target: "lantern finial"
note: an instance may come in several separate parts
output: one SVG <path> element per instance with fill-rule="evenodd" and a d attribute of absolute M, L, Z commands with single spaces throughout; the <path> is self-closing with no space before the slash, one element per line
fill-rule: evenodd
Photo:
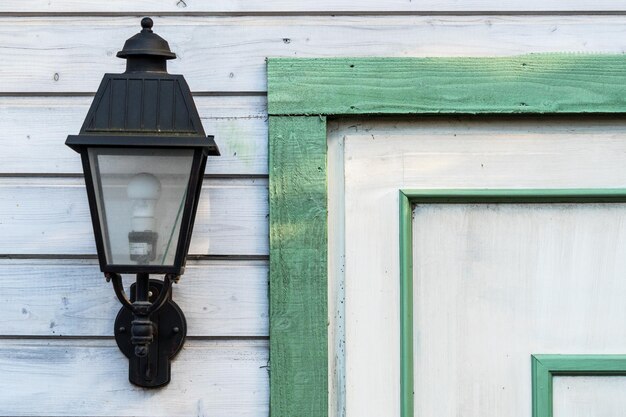
<path fill-rule="evenodd" d="M 144 17 L 141 21 L 141 25 L 143 30 L 149 31 L 152 32 L 153 22 L 153 20 L 152 19 L 148 17 Z"/>
<path fill-rule="evenodd" d="M 176 55 L 170 50 L 168 42 L 164 39 L 156 34 L 152 31 L 153 21 L 150 17 L 144 17 L 141 21 L 142 30 L 130 38 L 126 41 L 122 50 L 117 53 L 117 57 L 127 59 L 133 57 L 144 57 L 158 58 L 166 60 L 171 59 L 175 59 Z"/>

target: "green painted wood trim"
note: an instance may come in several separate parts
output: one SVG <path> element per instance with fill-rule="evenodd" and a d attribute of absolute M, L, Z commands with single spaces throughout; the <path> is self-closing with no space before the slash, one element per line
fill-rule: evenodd
<path fill-rule="evenodd" d="M 273 117 L 269 120 L 270 146 L 269 160 L 270 238 L 270 407 L 272 417 L 326 416 L 328 412 L 327 259 L 327 212 L 326 119 L 317 117 Z"/>
<path fill-rule="evenodd" d="M 626 189 L 618 188 L 616 189 L 425 189 L 415 190 L 407 189 L 401 191 L 414 203 L 446 203 L 451 204 L 490 203 L 578 203 L 593 202 L 597 203 L 606 202 L 626 202 Z"/>
<path fill-rule="evenodd" d="M 400 352 L 401 364 L 400 368 L 401 380 L 401 417 L 414 417 L 414 384 L 413 343 L 414 339 L 413 326 L 413 249 L 412 205 L 410 199 L 404 192 L 400 190 L 399 197 L 400 214 L 399 221 L 400 247 L 400 325 L 401 329 L 400 336 Z"/>
<path fill-rule="evenodd" d="M 541 363 L 539 359 L 534 354 L 531 358 L 532 397 L 532 412 L 533 417 L 545 417 L 552 416 L 553 404 L 552 402 L 553 398 L 552 391 L 553 393 L 552 376 L 549 369 Z"/>
<path fill-rule="evenodd" d="M 326 233 L 327 221 L 323 213 L 326 209 L 326 119 L 317 116 L 394 114 L 399 115 L 413 114 L 626 113 L 626 56 L 554 54 L 498 58 L 398 58 L 268 59 L 268 106 L 270 117 L 270 342 L 272 369 L 270 380 L 271 417 L 299 415 L 327 416 L 327 388 L 327 332 L 320 329 L 327 320 L 327 304 L 324 300 L 327 286 L 327 241 L 319 233 Z M 413 399 L 412 387 L 402 398 L 404 410 L 412 410 L 408 402 Z M 310 211 L 321 214 L 306 220 L 306 203 L 311 203 Z M 538 198 L 518 196 L 518 201 L 541 202 Z M 571 202 L 584 201 L 586 197 L 575 197 L 561 196 Z M 412 266 L 405 255 L 404 270 L 405 277 Z M 410 387 L 407 373 L 402 375 L 404 387 Z M 492 202 L 506 202 L 504 197 L 493 197 Z M 403 342 L 404 353 L 411 351 L 411 346 Z M 405 315 L 404 325 L 413 318 Z M 301 338 L 308 327 L 313 331 Z M 449 197 L 438 195 L 439 202 Z M 604 201 L 602 196 L 595 196 L 596 201 Z"/>
<path fill-rule="evenodd" d="M 513 204 L 530 203 L 626 203 L 626 188 L 620 189 L 406 189 L 400 190 L 399 202 L 400 264 L 400 273 L 401 367 L 401 386 L 400 391 L 401 417 L 414 417 L 413 308 L 413 243 L 412 239 L 413 227 L 413 204 L 482 204 L 509 203 Z M 599 371 L 599 374 L 622 373 L 621 361 L 626 360 L 626 356 L 578 356 L 536 355 L 532 357 L 533 404 L 533 417 L 552 417 L 552 376 L 556 374 L 589 375 Z"/>
<path fill-rule="evenodd" d="M 562 113 L 626 113 L 626 55 L 532 54 L 512 57 L 394 58 L 334 58 L 314 59 L 270 58 L 268 62 L 268 110 L 270 115 L 351 115 L 374 114 L 465 114 Z"/>
<path fill-rule="evenodd" d="M 533 417 L 553 417 L 553 376 L 595 376 L 618 375 L 626 375 L 626 355 L 531 355 L 532 373 L 532 385 Z"/>

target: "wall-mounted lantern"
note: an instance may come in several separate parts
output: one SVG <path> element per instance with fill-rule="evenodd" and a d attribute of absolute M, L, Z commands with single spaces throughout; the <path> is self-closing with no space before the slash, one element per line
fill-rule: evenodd
<path fill-rule="evenodd" d="M 141 21 L 142 31 L 128 40 L 117 56 L 127 60 L 126 72 L 119 74 L 105 74 L 79 134 L 69 136 L 65 144 L 81 154 L 85 180 L 100 266 L 107 279 L 112 281 L 115 293 L 123 305 L 115 321 L 115 338 L 120 349 L 129 359 L 129 378 L 132 383 L 144 387 L 159 387 L 170 381 L 170 361 L 182 347 L 186 333 L 186 323 L 182 310 L 172 301 L 171 286 L 183 274 L 202 183 L 207 155 L 220 155 L 212 136 L 206 136 L 188 86 L 182 75 L 168 75 L 165 62 L 176 57 L 165 40 L 152 32 L 152 19 L 146 17 Z M 131 286 L 130 297 L 125 294 L 120 274 L 136 274 L 136 283 Z M 150 274 L 164 274 L 163 281 L 149 279 Z"/>

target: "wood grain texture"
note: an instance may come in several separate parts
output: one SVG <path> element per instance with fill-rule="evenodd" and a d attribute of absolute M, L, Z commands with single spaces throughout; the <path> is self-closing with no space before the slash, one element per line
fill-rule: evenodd
<path fill-rule="evenodd" d="M 272 116 L 269 122 L 270 136 L 270 354 L 272 367 L 270 408 L 272 417 L 293 417 L 304 413 L 311 416 L 322 417 L 328 415 L 328 357 L 327 258 L 326 119 L 318 117 L 282 118 Z"/>
<path fill-rule="evenodd" d="M 343 152 L 344 144 L 343 137 L 331 134 L 337 123 L 331 120 L 327 122 L 327 160 L 328 220 L 328 309 L 329 379 L 328 394 L 329 410 L 328 417 L 345 417 L 345 299 L 344 272 L 345 268 L 344 255 L 345 251 L 344 184 L 344 156 Z"/>
<path fill-rule="evenodd" d="M 83 178 L 0 178 L 0 254 L 69 254 L 80 255 L 96 253 L 93 232 Z M 200 255 L 268 255 L 268 222 L 267 181 L 263 179 L 247 179 L 229 180 L 211 179 L 205 181 L 198 209 L 189 253 Z"/>
<path fill-rule="evenodd" d="M 0 97 L 0 146 L 3 150 L 0 173 L 13 174 L 35 174 L 82 173 L 80 158 L 74 151 L 63 145 L 68 134 L 77 133 L 86 116 L 93 97 L 56 97 Z M 205 170 L 207 175 L 267 175 L 267 118 L 265 97 L 212 97 L 202 96 L 194 98 L 205 130 L 209 134 L 214 135 L 221 152 L 220 158 L 211 158 Z"/>
<path fill-rule="evenodd" d="M 460 2 L 453 0 L 442 1 L 432 0 L 416 0 L 412 1 L 392 0 L 381 1 L 373 0 L 365 0 L 357 2 L 350 0 L 291 1 L 285 0 L 251 0 L 244 2 L 236 2 L 225 0 L 135 0 L 131 1 L 117 0 L 109 0 L 106 4 L 79 0 L 22 0 L 18 2 L 4 2 L 0 4 L 0 13 L 130 13 L 244 13 L 267 12 L 279 13 L 302 12 L 321 12 L 338 13 L 343 11 L 358 12 L 378 12 L 382 14 L 389 12 L 468 12 L 485 11 L 518 12 L 553 11 L 613 11 L 618 12 L 626 10 L 626 2 L 603 0 L 596 1 L 582 0 L 532 0 L 528 1 L 512 0 L 505 1 L 491 0 L 472 0 Z"/>
<path fill-rule="evenodd" d="M 347 415 L 375 416 L 400 414 L 400 277 L 398 238 L 398 188 L 569 188 L 626 187 L 626 173 L 620 160 L 625 151 L 626 135 L 620 120 L 532 118 L 433 118 L 393 118 L 343 119 L 343 128 L 334 133 L 345 139 L 346 257 L 346 381 Z M 488 302 L 502 307 L 501 314 L 489 315 L 484 308 L 477 307 L 476 314 L 483 314 L 485 319 L 476 318 L 474 327 L 466 332 L 475 345 L 472 356 L 464 351 L 472 346 L 453 338 L 457 331 L 463 334 L 466 325 L 438 326 L 419 309 L 414 317 L 417 330 L 427 325 L 434 333 L 415 332 L 415 356 L 425 353 L 426 346 L 434 353 L 416 363 L 415 372 L 421 375 L 414 391 L 422 400 L 440 395 L 428 412 L 415 411 L 417 415 L 489 415 L 481 411 L 471 414 L 475 404 L 491 404 L 510 395 L 509 378 L 489 389 L 448 389 L 446 382 L 433 384 L 439 378 L 468 378 L 483 375 L 475 363 L 481 356 L 491 363 L 495 360 L 515 361 L 493 353 L 492 347 L 511 338 L 502 334 L 530 334 L 529 326 L 516 325 L 529 316 L 521 312 L 532 302 L 549 299 L 550 303 L 535 308 L 530 319 L 537 325 L 547 326 L 556 309 L 583 314 L 581 306 L 603 309 L 604 313 L 590 314 L 587 321 L 566 315 L 573 333 L 582 340 L 600 345 L 603 353 L 618 353 L 624 339 L 619 329 L 605 317 L 624 317 L 622 304 L 617 296 L 622 290 L 611 290 L 611 304 L 600 296 L 600 285 L 574 285 L 577 296 L 565 296 L 564 289 L 575 279 L 606 277 L 606 288 L 622 287 L 621 277 L 625 267 L 619 255 L 624 245 L 618 237 L 623 233 L 623 210 L 595 208 L 586 215 L 566 222 L 578 239 L 564 242 L 580 250 L 592 246 L 594 254 L 580 259 L 595 259 L 603 272 L 568 266 L 572 273 L 558 274 L 571 262 L 563 261 L 564 268 L 554 267 L 539 283 L 561 278 L 552 296 L 520 296 L 521 287 L 536 288 L 527 281 L 536 263 L 522 260 L 512 263 L 516 267 L 493 275 L 493 291 L 454 291 L 444 281 L 455 274 L 462 276 L 472 270 L 460 259 L 465 259 L 478 272 L 460 282 L 467 287 L 489 275 L 491 246 L 511 255 L 524 253 L 516 248 L 504 249 L 503 245 L 486 246 L 475 239 L 485 223 L 480 220 L 448 216 L 444 219 L 421 218 L 419 230 L 412 235 L 421 239 L 423 252 L 413 261 L 415 274 L 423 277 L 426 270 L 430 271 L 427 283 L 436 288 L 427 295 L 423 286 L 414 285 L 414 306 L 441 313 L 439 317 L 453 316 L 456 306 L 467 303 L 468 308 Z M 553 239 L 536 239 L 546 242 L 546 250 L 538 250 L 547 266 L 560 252 L 558 244 L 566 216 L 557 212 L 544 212 L 544 223 L 553 225 Z M 526 381 L 526 395 L 520 396 L 527 409 L 515 408 L 520 416 L 530 415 L 530 354 L 541 350 L 530 349 L 518 357 L 521 368 L 515 380 Z M 522 227 L 510 219 L 485 232 L 485 242 L 491 242 L 498 231 L 508 231 L 515 241 L 539 226 Z M 559 344 L 550 345 L 550 352 L 559 352 L 565 346 L 576 352 L 570 338 L 562 335 Z M 519 274 L 516 288 L 507 296 L 502 278 Z M 466 251 L 465 258 L 452 249 L 464 241 L 477 243 Z M 455 414 L 451 398 L 458 394 L 464 408 Z M 467 368 L 456 373 L 440 371 L 447 365 Z M 496 409 L 494 415 L 515 414 L 509 407 Z M 589 333 L 599 330 L 604 322 L 612 332 Z M 547 337 L 560 333 L 545 328 L 541 333 Z M 516 314 L 513 327 L 504 314 Z M 470 380 L 459 387 L 479 387 Z M 584 219 L 596 226 L 582 229 Z M 591 302 L 591 296 L 599 296 L 604 302 Z M 467 227 L 467 239 L 457 236 Z M 606 256 L 607 262 L 600 261 L 596 253 Z M 471 338 L 479 331 L 484 332 L 484 337 Z M 584 352 L 597 352 L 594 345 Z M 424 374 L 424 363 L 432 370 Z M 547 307 L 551 313 L 540 317 Z M 459 210 L 466 206 L 451 205 Z M 541 205 L 537 212 L 548 208 Z"/>
<path fill-rule="evenodd" d="M 413 179 L 407 188 L 420 184 L 420 188 L 462 189 L 473 188 L 540 188 L 626 188 L 626 174 L 622 172 L 623 156 L 626 151 L 626 125 L 621 118 L 570 117 L 512 117 L 492 117 L 469 118 L 465 117 L 419 117 L 419 121 L 403 118 L 399 119 L 377 118 L 367 122 L 355 120 L 345 121 L 355 128 L 342 130 L 342 134 L 363 146 L 364 157 L 349 162 L 357 169 L 368 174 L 349 179 L 365 190 L 370 185 L 372 175 L 393 174 Z M 378 157 L 391 162 L 387 166 L 378 168 Z M 365 156 L 365 152 L 373 152 L 372 156 Z"/>
<path fill-rule="evenodd" d="M 370 113 L 393 114 L 442 114 L 578 113 L 618 113 L 626 111 L 626 57 L 619 55 L 592 55 L 549 54 L 493 58 L 426 58 L 422 59 L 384 58 L 298 60 L 294 59 L 273 59 L 268 62 L 269 102 L 269 114 L 363 114 Z"/>
<path fill-rule="evenodd" d="M 128 381 L 128 361 L 118 349 L 113 339 L 88 341 L 78 340 L 0 340 L 0 416 L 144 416 L 157 417 L 194 416 L 229 417 L 235 416 L 256 417 L 267 416 L 268 398 L 267 341 L 212 341 L 188 340 L 183 349 L 172 363 L 172 381 L 167 387 L 156 390 L 147 390 L 133 386 Z"/>
<path fill-rule="evenodd" d="M 106 283 L 95 260 L 19 260 L 1 259 L 0 264 L 0 280 L 2 287 L 0 294 L 0 336 L 112 336 L 114 320 L 121 306 L 115 296 L 110 283 Z M 269 324 L 268 311 L 268 264 L 262 261 L 189 261 L 179 285 L 174 286 L 173 300 L 183 309 L 187 322 L 189 336 L 227 337 L 232 336 L 267 336 Z M 134 276 L 124 276 L 127 288 L 134 281 Z"/>
<path fill-rule="evenodd" d="M 531 354 L 535 352 L 566 353 L 620 353 L 626 341 L 621 331 L 626 309 L 614 294 L 622 292 L 626 287 L 621 278 L 626 270 L 626 262 L 616 259 L 625 250 L 624 227 L 626 204 L 524 204 L 470 204 L 466 205 L 420 204 L 415 208 L 414 235 L 415 336 L 416 415 L 495 417 L 507 410 L 510 417 L 525 417 L 531 415 Z M 541 368 L 534 368 L 540 385 L 546 385 Z M 539 399 L 534 404 L 544 404 L 552 397 L 551 393 L 543 400 Z"/>
<path fill-rule="evenodd" d="M 408 152 L 404 140 L 384 147 L 373 154 L 388 165 L 378 166 L 375 161 L 366 160 L 357 175 L 345 175 L 346 184 L 355 181 L 350 192 L 346 188 L 346 213 L 368 213 L 346 226 L 346 236 L 356 243 L 346 243 L 346 268 L 360 280 L 346 283 L 346 299 L 367 292 L 375 295 L 374 302 L 364 297 L 353 299 L 346 306 L 346 346 L 346 360 L 346 402 L 336 407 L 342 412 L 376 416 L 399 414 L 400 350 L 399 327 L 399 308 L 389 309 L 399 297 L 398 287 L 382 286 L 378 277 L 398 276 L 398 265 L 379 258 L 385 252 L 395 253 L 398 233 L 397 225 L 370 221 L 377 216 L 394 218 L 393 210 L 397 211 L 397 188 L 424 181 L 424 187 L 433 187 L 433 181 L 448 184 L 480 184 L 485 187 L 521 187 L 545 183 L 545 172 L 536 168 L 540 165 L 556 176 L 547 183 L 554 186 L 584 187 L 598 185 L 606 187 L 625 185 L 624 174 L 605 176 L 605 164 L 583 169 L 573 161 L 558 155 L 559 164 L 575 166 L 575 171 L 558 169 L 553 159 L 546 167 L 546 154 L 535 152 L 531 158 L 542 157 L 526 166 L 515 159 L 494 164 L 494 169 L 517 167 L 517 171 L 491 177 L 483 169 L 485 164 L 470 162 L 472 170 L 438 176 L 428 175 L 449 168 L 459 167 L 462 153 L 454 155 L 449 166 L 432 159 L 432 151 L 421 166 L 413 160 L 403 160 L 402 152 Z M 362 87 L 353 77 L 354 60 L 302 60 L 270 59 L 268 66 L 268 107 L 271 120 L 280 120 L 281 129 L 273 132 L 270 125 L 270 143 L 284 143 L 284 137 L 291 133 L 296 143 L 310 135 L 310 131 L 301 132 L 299 114 L 328 115 L 387 113 L 406 114 L 442 111 L 437 105 L 425 112 L 420 94 L 405 93 L 423 85 L 413 74 L 404 70 L 403 64 L 419 66 L 423 63 L 442 64 L 458 76 L 459 69 L 449 65 L 453 59 L 412 60 L 364 59 L 360 62 L 373 62 L 371 74 L 359 67 L 367 80 Z M 449 105 L 444 112 L 463 114 L 484 113 L 502 112 L 517 113 L 521 105 L 527 113 L 552 114 L 562 112 L 586 113 L 625 112 L 624 103 L 600 84 L 601 94 L 591 85 L 605 77 L 617 81 L 617 90 L 623 88 L 624 62 L 621 56 L 593 56 L 575 60 L 572 55 L 541 57 L 535 56 L 488 60 L 493 73 L 483 79 L 472 79 L 462 84 L 473 94 L 444 96 Z M 539 72 L 549 69 L 549 84 L 539 78 L 522 84 L 517 73 L 498 70 L 498 62 L 515 62 L 521 67 L 539 63 Z M 432 73 L 432 78 L 426 87 L 441 94 L 454 90 L 451 76 Z M 374 235 L 384 246 L 369 245 L 366 253 L 351 253 L 352 248 L 367 242 Z M 395 189 L 371 193 L 372 179 L 379 177 Z M 506 102 L 503 108 L 499 94 L 517 94 L 537 101 Z M 371 198 L 366 209 L 349 200 L 349 192 Z M 270 182 L 275 168 L 287 170 L 292 161 L 286 158 L 273 164 L 270 155 Z M 574 63 L 569 69 L 577 78 L 574 84 L 557 64 Z M 295 374 L 300 371 L 299 362 L 286 363 L 285 372 Z M 310 181 L 320 182 L 314 172 L 297 179 L 304 185 Z M 292 210 L 287 201 L 280 201 L 269 211 Z M 274 391 L 290 389 L 289 382 L 276 380 Z M 302 302 L 295 314 L 309 313 L 311 304 Z M 585 153 L 580 163 L 588 163 L 599 156 L 594 153 Z M 365 129 L 363 141 L 375 144 L 374 134 Z M 327 228 L 327 219 L 317 219 L 317 228 Z M 289 400 L 288 392 L 280 392 L 278 400 Z M 314 266 L 328 268 L 325 258 Z M 273 286 L 270 295 L 284 296 Z M 552 72 L 566 79 L 562 85 Z M 494 97 L 485 97 L 485 91 L 495 92 Z M 616 65 L 596 65 L 605 60 Z M 616 134 L 607 141 L 615 145 Z M 473 158 L 478 158 L 478 152 L 467 153 Z M 279 277 L 270 271 L 270 281 Z M 270 334 L 275 319 L 271 315 Z M 588 88 L 580 89 L 581 79 Z M 320 393 L 327 393 L 320 387 L 314 388 Z M 424 173 L 410 168 L 425 168 Z M 310 94 L 317 88 L 318 97 Z M 542 62 L 551 64 L 542 69 Z M 538 69 L 531 66 L 534 76 Z M 356 162 L 346 155 L 346 161 Z M 316 72 L 323 67 L 326 73 Z M 516 182 L 521 175 L 524 181 Z"/>
<path fill-rule="evenodd" d="M 329 16 L 259 16 L 249 17 L 174 16 L 155 18 L 155 31 L 166 39 L 179 58 L 167 64 L 170 72 L 184 74 L 193 92 L 262 92 L 267 89 L 265 63 L 266 57 L 324 57 L 339 56 L 362 57 L 501 56 L 538 52 L 622 53 L 626 16 Z M 49 17 L 0 17 L 0 37 L 3 48 L 3 64 L 0 74 L 0 93 L 26 93 L 95 92 L 104 72 L 123 72 L 125 61 L 114 57 L 127 38 L 139 30 L 139 17 Z M 401 67 L 393 67 L 396 81 L 405 75 Z M 372 87 L 378 86 L 379 78 L 371 78 Z M 334 68 L 328 67 L 329 77 L 335 74 Z M 548 89 L 544 89 L 547 98 L 551 97 Z M 284 80 L 298 80 L 291 75 Z M 527 73 L 532 74 L 533 69 L 529 67 Z"/>

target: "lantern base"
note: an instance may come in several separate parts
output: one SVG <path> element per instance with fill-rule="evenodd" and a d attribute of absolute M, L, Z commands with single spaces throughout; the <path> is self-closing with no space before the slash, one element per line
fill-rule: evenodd
<path fill-rule="evenodd" d="M 176 303 L 172 301 L 171 291 L 163 306 L 149 317 L 154 326 L 154 339 L 148 346 L 148 352 L 146 356 L 140 357 L 135 354 L 135 346 L 131 342 L 131 330 L 134 313 L 128 307 L 122 307 L 115 321 L 115 338 L 119 348 L 129 360 L 129 381 L 135 385 L 147 388 L 154 388 L 166 385 L 170 382 L 171 366 L 170 362 L 181 349 L 184 343 L 187 330 L 186 322 L 183 312 Z M 162 281 L 149 279 L 149 301 L 154 302 L 165 287 Z M 132 284 L 130 290 L 130 301 L 134 302 L 136 297 L 135 284 Z"/>

